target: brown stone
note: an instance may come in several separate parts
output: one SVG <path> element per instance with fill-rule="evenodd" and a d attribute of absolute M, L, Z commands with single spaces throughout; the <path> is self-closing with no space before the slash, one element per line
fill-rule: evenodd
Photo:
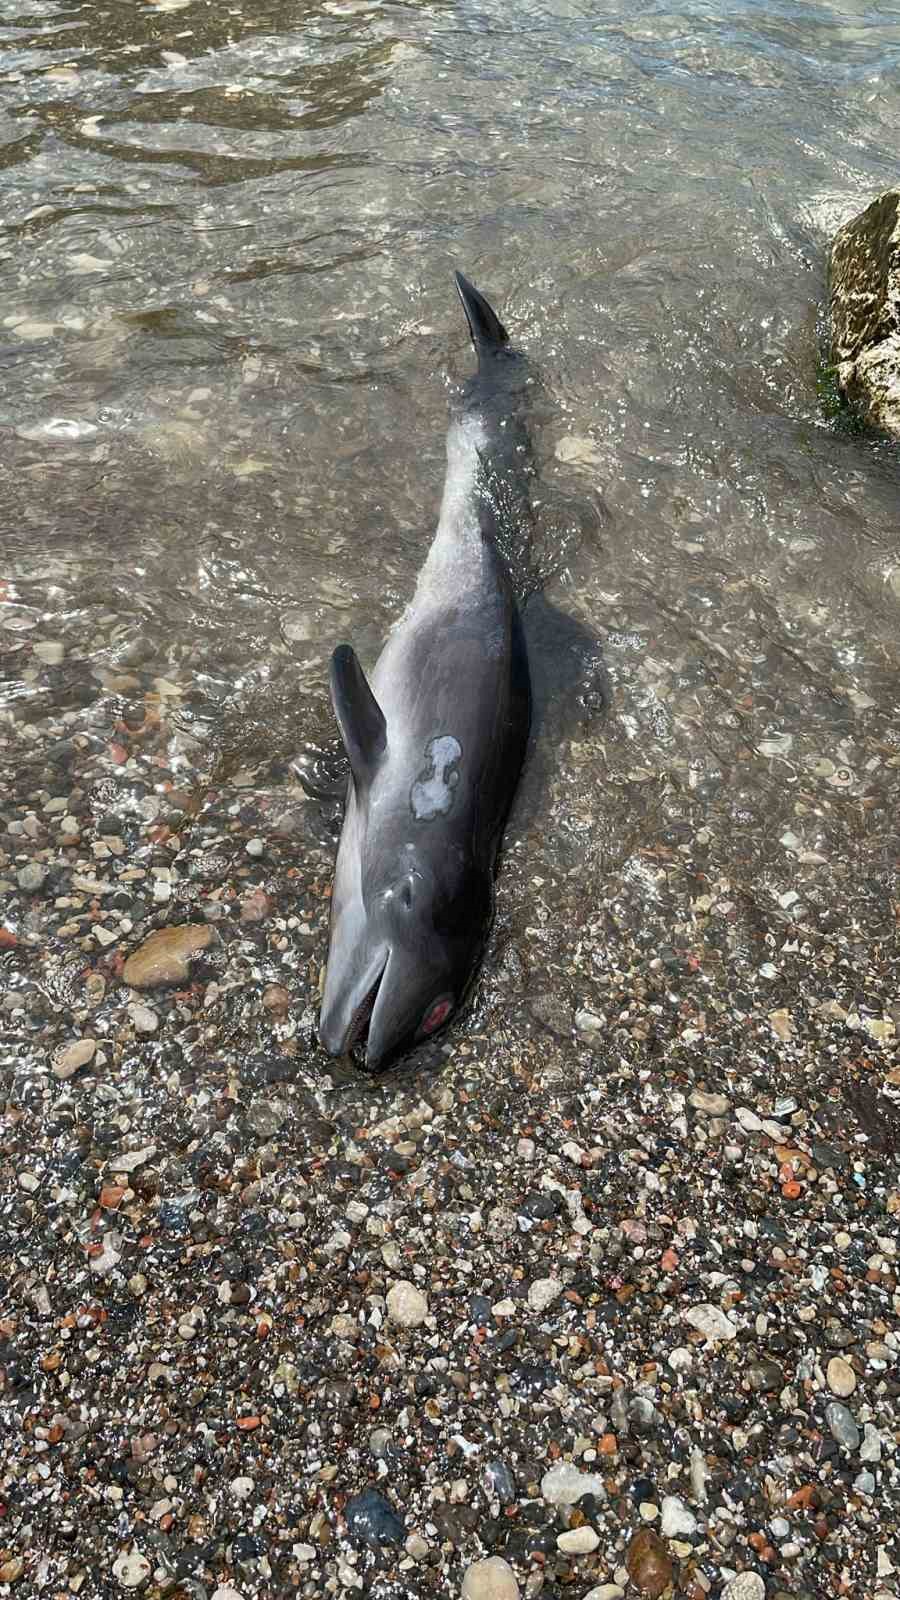
<path fill-rule="evenodd" d="M 653 1600 L 662 1595 L 673 1579 L 673 1565 L 664 1540 L 652 1530 L 645 1528 L 636 1533 L 630 1542 L 626 1555 L 626 1565 L 629 1576 L 641 1594 L 648 1596 Z"/>
<path fill-rule="evenodd" d="M 207 926 L 194 923 L 162 929 L 150 935 L 124 964 L 123 979 L 129 986 L 139 989 L 186 983 L 189 979 L 189 965 L 192 958 L 207 948 L 213 940 L 213 930 Z"/>

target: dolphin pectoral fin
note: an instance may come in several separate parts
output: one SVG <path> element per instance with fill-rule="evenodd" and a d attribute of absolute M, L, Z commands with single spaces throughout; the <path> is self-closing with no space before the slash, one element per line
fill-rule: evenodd
<path fill-rule="evenodd" d="M 356 787 L 366 786 L 371 780 L 387 745 L 387 730 L 385 718 L 374 696 L 354 651 L 349 645 L 341 644 L 334 650 L 330 665 L 330 684 L 333 707 Z"/>
<path fill-rule="evenodd" d="M 491 352 L 508 342 L 508 333 L 484 296 L 458 270 L 455 274 L 456 285 L 467 320 L 473 345 L 480 357 L 482 351 Z"/>

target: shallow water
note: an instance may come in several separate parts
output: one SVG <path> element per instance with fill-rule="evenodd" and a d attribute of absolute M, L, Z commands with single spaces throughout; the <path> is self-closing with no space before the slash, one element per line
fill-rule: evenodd
<path fill-rule="evenodd" d="M 579 625 L 579 646 L 534 611 L 553 687 L 508 837 L 485 991 L 509 1009 L 536 981 L 503 963 L 510 939 L 575 1005 L 586 991 L 578 951 L 554 969 L 556 938 L 607 916 L 682 949 L 707 939 L 748 972 L 781 940 L 851 938 L 846 983 L 865 1009 L 867 965 L 893 948 L 900 766 L 898 453 L 830 416 L 819 375 L 826 249 L 835 227 L 898 177 L 900 10 L 896 5 L 620 5 L 325 3 L 214 7 L 184 0 L 107 8 L 43 3 L 0 11 L 0 425 L 4 511 L 0 596 L 0 695 L 11 762 L 75 730 L 106 740 L 149 693 L 172 713 L 168 757 L 247 791 L 290 787 L 287 759 L 332 737 L 324 668 L 334 642 L 349 637 L 369 661 L 412 590 L 440 504 L 448 380 L 468 371 L 469 353 L 451 273 L 459 265 L 492 297 L 546 385 L 535 428 L 545 490 L 546 602 Z M 671 862 L 695 875 L 675 914 L 667 897 Z M 611 689 L 608 709 L 596 688 L 601 657 Z M 60 663 L 33 649 L 62 644 Z"/>

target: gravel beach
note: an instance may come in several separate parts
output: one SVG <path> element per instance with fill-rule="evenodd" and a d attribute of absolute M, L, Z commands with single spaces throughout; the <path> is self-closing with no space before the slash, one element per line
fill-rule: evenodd
<path fill-rule="evenodd" d="M 723 879 L 701 814 L 659 820 L 654 844 L 609 858 L 605 883 L 579 866 L 543 846 L 528 778 L 509 832 L 492 943 L 469 1018 L 388 1078 L 373 1083 L 353 1064 L 329 1064 L 313 1039 L 338 814 L 305 798 L 282 769 L 260 767 L 219 784 L 176 736 L 177 685 L 147 681 L 117 698 L 107 720 L 75 710 L 0 723 L 0 1013 L 3 1043 L 0 1594 L 104 1597 L 127 1592 L 213 1600 L 351 1595 L 608 1600 L 642 1595 L 731 1600 L 886 1600 L 900 1592 L 899 990 L 894 940 L 877 923 L 805 921 Z M 560 751 L 559 789 L 577 811 L 581 744 Z M 33 650 L 32 674 L 59 673 L 51 653 Z M 634 808 L 649 786 L 618 774 Z"/>

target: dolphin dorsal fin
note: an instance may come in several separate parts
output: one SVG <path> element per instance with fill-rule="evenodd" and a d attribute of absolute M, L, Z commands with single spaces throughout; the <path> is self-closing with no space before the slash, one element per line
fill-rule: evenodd
<path fill-rule="evenodd" d="M 333 707 L 357 789 L 370 783 L 387 745 L 387 728 L 384 715 L 374 696 L 357 657 L 351 646 L 342 643 L 333 651 L 330 666 L 330 687 Z"/>

